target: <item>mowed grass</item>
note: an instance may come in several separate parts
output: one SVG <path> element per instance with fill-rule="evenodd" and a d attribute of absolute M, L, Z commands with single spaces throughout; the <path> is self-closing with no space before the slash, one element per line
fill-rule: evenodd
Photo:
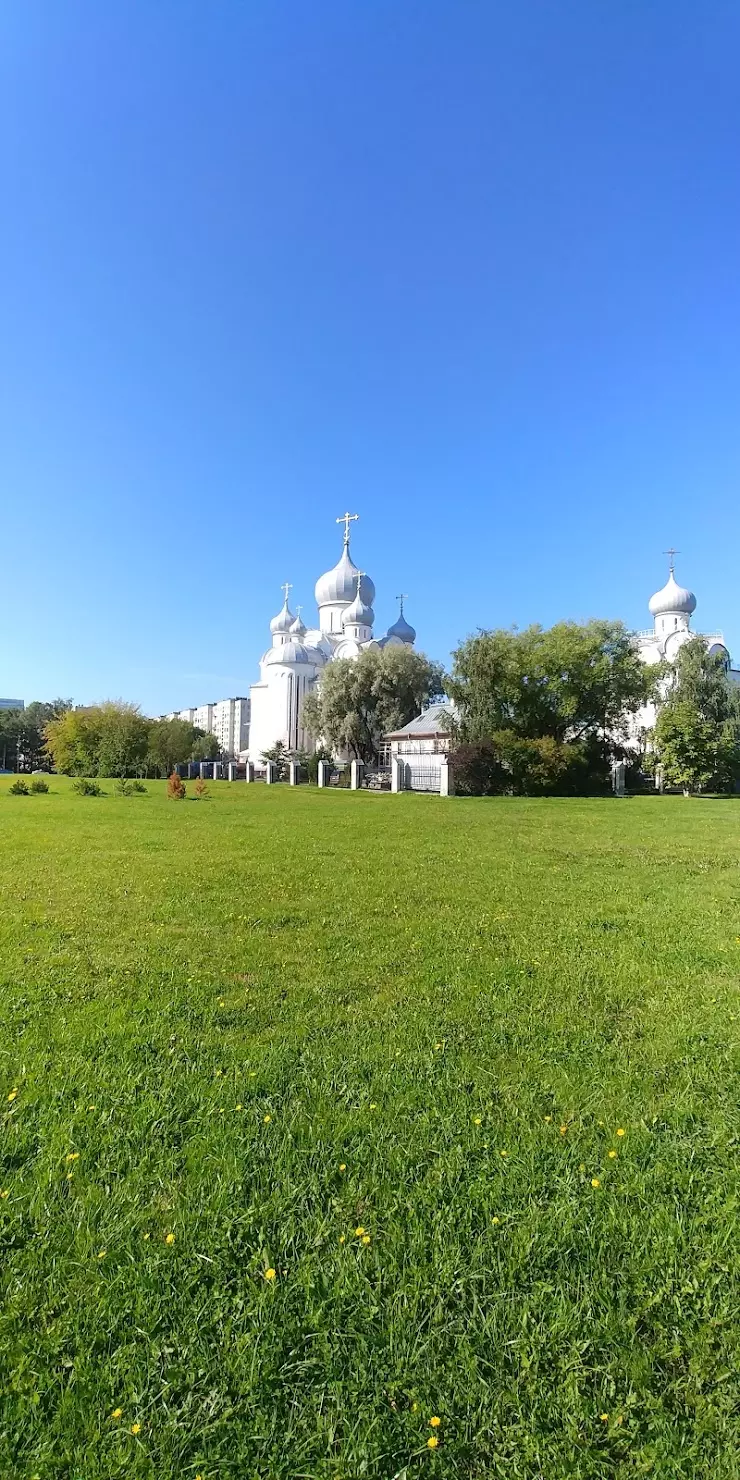
<path fill-rule="evenodd" d="M 54 777 L 50 796 L 12 798 L 0 781 L 0 1477 L 48 1480 L 232 1480 L 354 1477 L 733 1477 L 739 1475 L 738 988 L 740 977 L 740 802 L 649 798 L 622 801 L 464 800 L 213 784 L 205 801 L 169 802 L 158 783 L 145 796 L 80 798 Z"/>

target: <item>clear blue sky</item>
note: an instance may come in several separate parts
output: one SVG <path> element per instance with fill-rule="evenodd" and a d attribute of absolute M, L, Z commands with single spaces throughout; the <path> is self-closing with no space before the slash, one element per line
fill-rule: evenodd
<path fill-rule="evenodd" d="M 352 553 L 376 581 L 378 629 L 392 621 L 401 589 L 422 647 L 439 659 L 475 627 L 604 615 L 647 626 L 646 600 L 666 576 L 665 546 L 678 545 L 677 575 L 698 592 L 697 626 L 720 627 L 740 654 L 737 566 L 740 465 L 740 7 L 733 1 L 567 0 L 312 0 L 197 0 L 22 0 L 0 14 L 0 376 L 1 695 L 136 698 L 150 713 L 248 690 L 286 579 L 309 608 L 316 578 L 340 553 L 336 514 L 360 512 Z"/>

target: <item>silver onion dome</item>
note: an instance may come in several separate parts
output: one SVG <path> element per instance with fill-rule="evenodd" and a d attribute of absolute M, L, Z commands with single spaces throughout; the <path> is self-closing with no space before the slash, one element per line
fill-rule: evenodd
<path fill-rule="evenodd" d="M 345 543 L 341 556 L 335 567 L 321 576 L 315 585 L 315 599 L 318 607 L 333 604 L 351 605 L 357 590 L 357 578 L 360 573 L 351 558 L 349 544 Z M 360 596 L 366 606 L 371 607 L 375 596 L 375 587 L 369 576 L 362 575 L 360 585 Z"/>
<path fill-rule="evenodd" d="M 306 629 L 300 614 L 302 609 L 299 605 L 296 610 L 296 616 L 289 629 L 290 635 L 302 641 L 305 637 Z"/>
<path fill-rule="evenodd" d="M 284 604 L 281 610 L 270 622 L 270 630 L 272 634 L 288 633 L 295 619 L 294 614 L 290 612 L 288 605 L 288 593 L 286 588 Z"/>
<path fill-rule="evenodd" d="M 673 567 L 671 566 L 669 578 L 664 587 L 652 596 L 649 602 L 649 610 L 653 616 L 667 614 L 680 613 L 690 615 L 696 610 L 696 598 L 693 592 L 677 584 L 674 577 Z"/>
<path fill-rule="evenodd" d="M 363 601 L 361 594 L 362 579 L 359 578 L 354 599 L 342 614 L 342 628 L 352 625 L 358 625 L 372 627 L 376 616 L 371 606 Z"/>
<path fill-rule="evenodd" d="M 293 666 L 303 664 L 314 664 L 315 660 L 306 646 L 299 640 L 291 636 L 281 645 L 269 649 L 262 660 L 264 665 L 274 665 Z"/>

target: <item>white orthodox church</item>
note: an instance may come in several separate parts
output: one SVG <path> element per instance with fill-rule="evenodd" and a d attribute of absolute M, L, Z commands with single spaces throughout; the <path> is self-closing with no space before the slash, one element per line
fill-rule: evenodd
<path fill-rule="evenodd" d="M 730 655 L 721 632 L 698 634 L 692 631 L 690 624 L 698 601 L 692 591 L 679 585 L 675 579 L 674 557 L 677 552 L 671 549 L 668 553 L 670 562 L 668 582 L 650 598 L 649 609 L 654 621 L 653 628 L 635 634 L 635 642 L 640 656 L 645 663 L 654 664 L 660 662 L 674 663 L 681 647 L 694 636 L 701 635 L 709 652 L 722 656 L 729 679 L 740 683 L 740 670 L 732 668 Z M 634 733 L 651 729 L 655 723 L 657 710 L 652 702 L 641 709 L 635 719 Z M 670 675 L 665 682 L 664 691 L 670 686 Z"/>
<path fill-rule="evenodd" d="M 285 583 L 283 607 L 270 623 L 272 642 L 260 661 L 261 679 L 250 687 L 251 706 L 248 759 L 259 764 L 265 752 L 281 741 L 289 750 L 312 750 L 315 742 L 302 726 L 302 702 L 317 682 L 325 666 L 336 658 L 354 658 L 365 649 L 392 646 L 413 646 L 417 633 L 405 619 L 401 595 L 399 617 L 382 638 L 373 637 L 375 587 L 369 576 L 355 565 L 350 554 L 350 524 L 359 517 L 348 513 L 335 522 L 344 525 L 343 549 L 338 563 L 318 579 L 314 590 L 319 619 L 315 627 L 307 628 L 301 618 L 300 606 L 293 615 L 288 602 L 290 583 Z"/>

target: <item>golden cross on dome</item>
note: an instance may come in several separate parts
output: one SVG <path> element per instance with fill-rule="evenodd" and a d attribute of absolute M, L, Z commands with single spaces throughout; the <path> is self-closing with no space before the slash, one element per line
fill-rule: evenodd
<path fill-rule="evenodd" d="M 289 592 L 292 588 L 292 583 L 287 582 L 282 585 L 281 589 L 284 593 L 285 605 L 287 605 Z"/>
<path fill-rule="evenodd" d="M 338 517 L 335 521 L 339 524 L 343 523 L 345 525 L 344 538 L 344 545 L 347 546 L 350 538 L 349 529 L 350 523 L 359 519 L 359 515 L 347 512 L 342 516 Z"/>
<path fill-rule="evenodd" d="M 668 555 L 670 564 L 669 567 L 671 575 L 674 571 L 674 556 L 681 552 L 671 546 L 669 549 L 663 552 Z"/>

